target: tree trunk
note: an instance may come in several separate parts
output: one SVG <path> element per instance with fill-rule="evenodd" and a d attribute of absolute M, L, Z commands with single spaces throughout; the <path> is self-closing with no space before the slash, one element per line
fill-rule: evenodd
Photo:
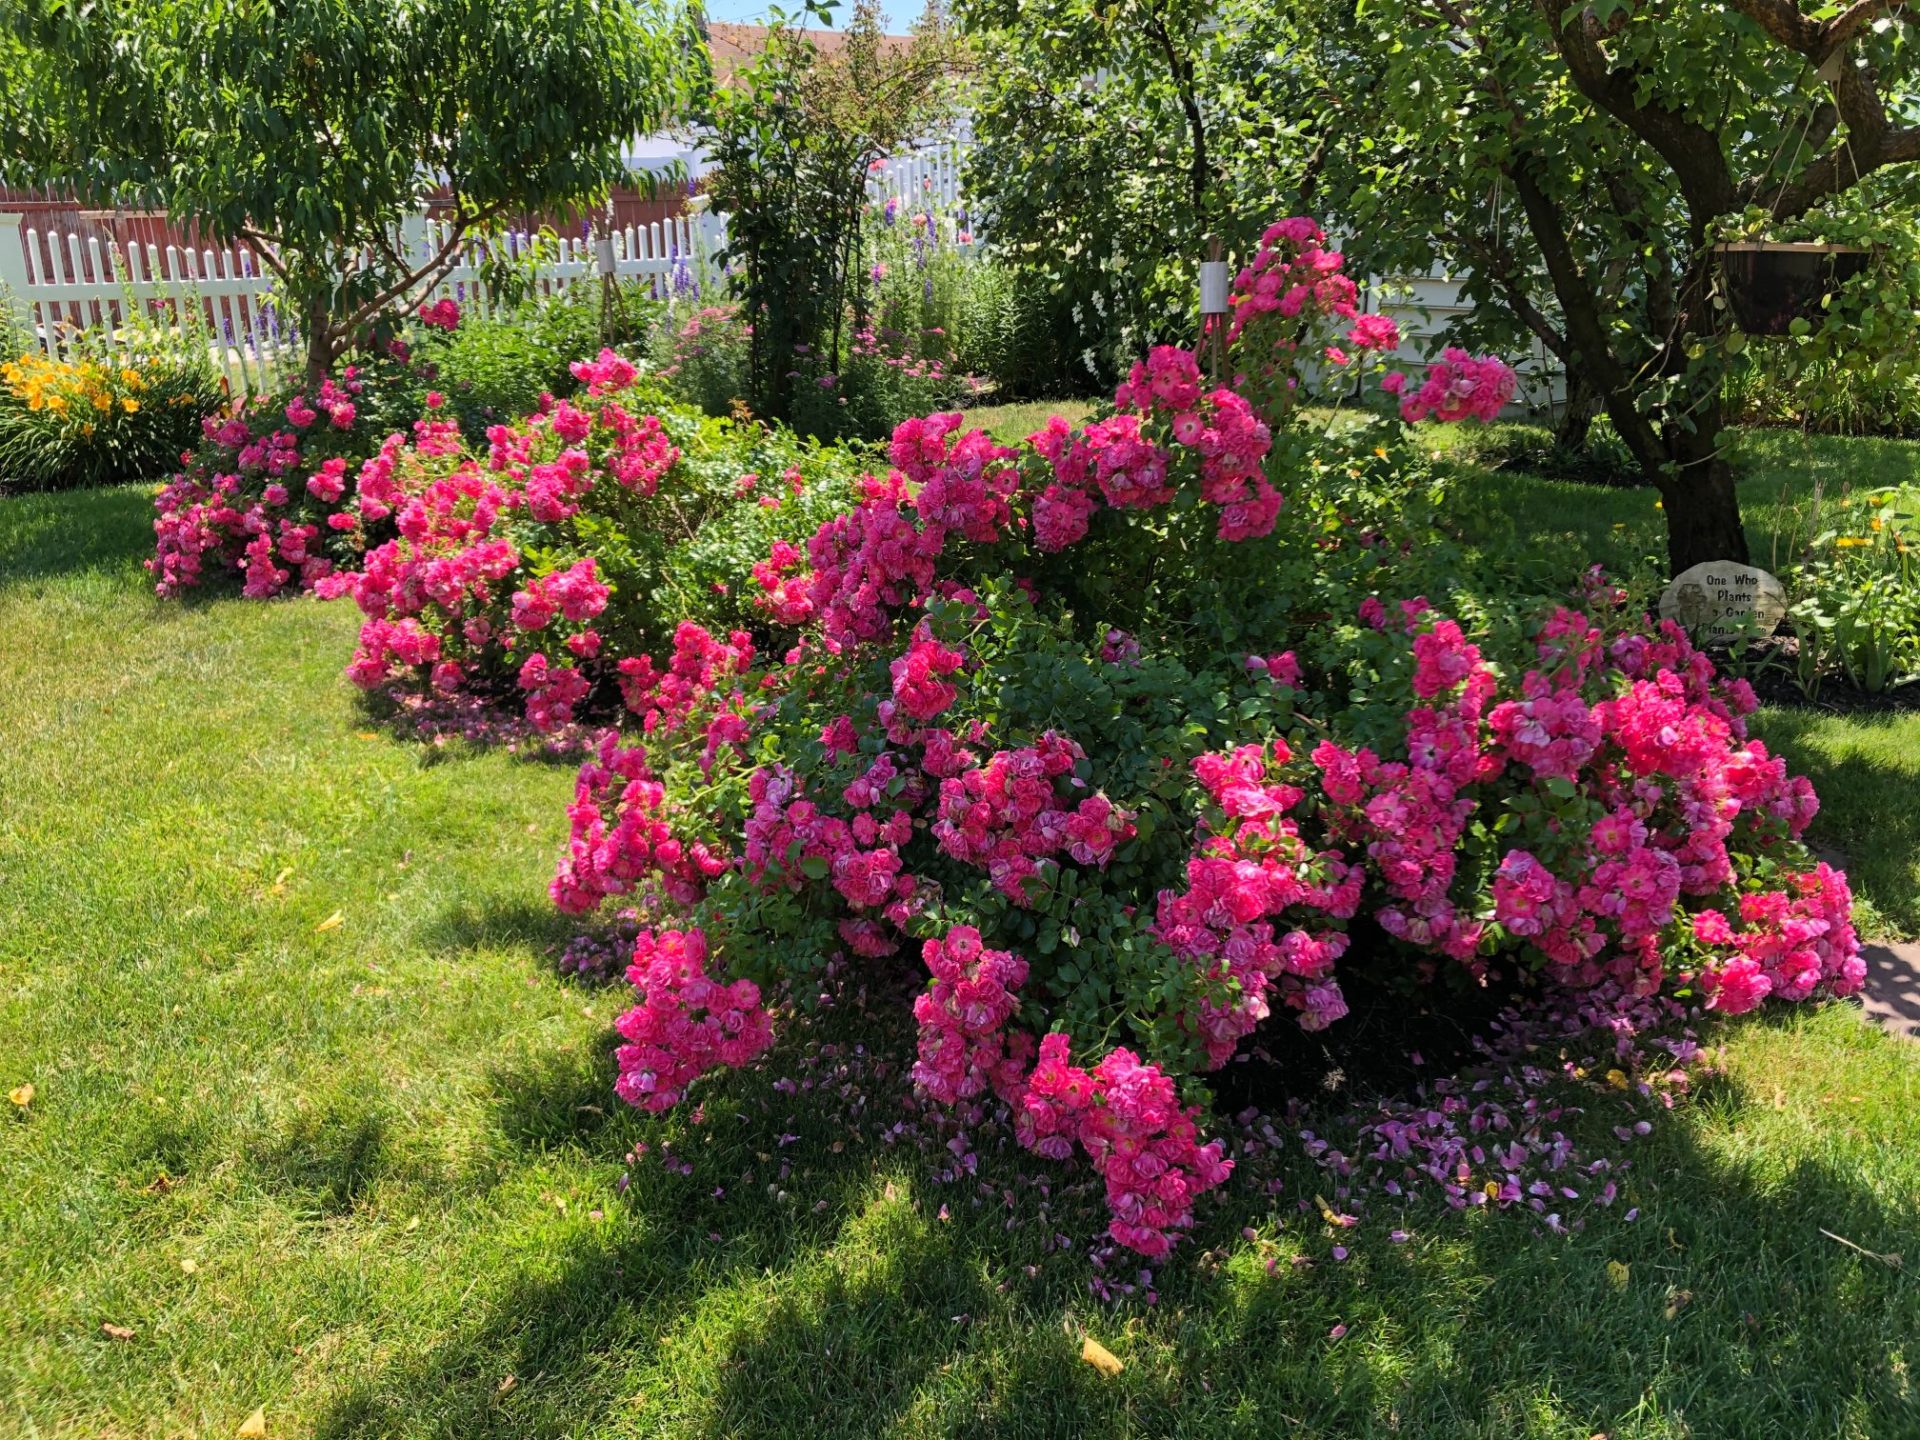
<path fill-rule="evenodd" d="M 326 306 L 319 303 L 307 315 L 307 336 L 306 382 L 309 386 L 316 389 L 329 377 L 334 357 L 332 324 Z"/>
<path fill-rule="evenodd" d="M 1701 412 L 1695 430 L 1669 434 L 1668 443 L 1676 473 L 1658 478 L 1667 520 L 1669 561 L 1674 576 L 1693 565 L 1710 561 L 1749 562 L 1749 550 L 1738 504 L 1733 469 L 1719 449 L 1723 431 L 1717 402 Z"/>
<path fill-rule="evenodd" d="M 1568 371 L 1565 407 L 1555 428 L 1555 442 L 1557 446 L 1577 452 L 1586 450 L 1593 422 L 1605 406 L 1600 390 L 1588 382 L 1581 370 L 1575 368 Z"/>

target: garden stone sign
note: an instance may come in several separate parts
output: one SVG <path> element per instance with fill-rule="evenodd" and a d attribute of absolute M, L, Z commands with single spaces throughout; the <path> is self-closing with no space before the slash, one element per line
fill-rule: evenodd
<path fill-rule="evenodd" d="M 1659 609 L 1663 619 L 1677 620 L 1699 644 L 1729 644 L 1744 636 L 1769 635 L 1786 613 L 1787 601 L 1784 585 L 1770 573 L 1750 564 L 1717 561 L 1700 563 L 1680 573 L 1662 592 Z"/>

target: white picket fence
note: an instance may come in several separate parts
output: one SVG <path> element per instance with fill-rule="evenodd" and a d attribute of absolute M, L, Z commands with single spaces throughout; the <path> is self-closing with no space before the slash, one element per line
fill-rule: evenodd
<path fill-rule="evenodd" d="M 68 359 L 84 343 L 130 353 L 151 326 L 204 332 L 210 355 L 237 395 L 269 389 L 301 356 L 295 325 L 274 310 L 273 277 L 246 246 L 202 247 L 123 245 L 91 236 L 26 227 L 17 214 L 0 214 L 0 303 L 10 303 L 49 356 Z M 508 234 L 503 241 L 512 257 L 525 263 L 532 292 L 549 296 L 609 270 L 620 281 L 643 283 L 654 298 L 670 301 L 712 291 L 716 278 L 714 256 L 724 243 L 724 230 L 715 217 L 703 214 L 614 230 L 595 239 Z M 426 298 L 450 297 L 489 316 L 499 313 L 503 299 L 489 287 L 477 240 Z M 447 238 L 446 224 L 420 217 L 406 226 L 399 238 L 405 254 L 419 264 Z M 147 324 L 128 327 L 136 316 Z"/>
<path fill-rule="evenodd" d="M 301 356 L 292 326 L 274 312 L 271 277 L 247 248 L 124 247 L 69 233 L 40 234 L 17 215 L 0 214 L 0 304 L 11 300 L 47 352 L 58 357 L 71 353 L 84 331 L 90 343 L 133 343 L 123 329 L 130 310 L 203 326 L 211 355 L 237 394 L 270 388 Z M 622 281 L 643 283 L 654 297 L 672 302 L 714 295 L 722 283 L 715 258 L 725 245 L 724 221 L 702 210 L 652 225 L 627 227 L 597 236 L 506 235 L 503 241 L 535 293 L 549 295 L 609 272 Z M 963 252 L 978 253 L 978 221 L 966 213 L 962 176 L 970 136 L 958 128 L 888 159 L 869 176 L 869 195 L 877 205 L 893 199 L 904 213 L 929 212 Z M 1445 324 L 1472 309 L 1457 281 L 1430 275 L 1369 284 L 1369 306 L 1398 320 L 1404 337 L 1399 358 L 1418 365 Z M 450 297 L 488 317 L 499 314 L 504 298 L 491 291 L 476 243 L 427 298 Z M 1516 409 L 1551 409 L 1565 397 L 1564 372 L 1537 342 L 1518 365 L 1523 387 Z M 445 240 L 445 224 L 421 217 L 404 227 L 400 243 L 417 264 Z"/>
<path fill-rule="evenodd" d="M 959 210 L 964 204 L 962 177 L 967 148 L 964 141 L 950 138 L 888 158 L 869 177 L 869 192 L 878 202 L 894 198 L 904 209 L 929 209 L 939 212 Z"/>

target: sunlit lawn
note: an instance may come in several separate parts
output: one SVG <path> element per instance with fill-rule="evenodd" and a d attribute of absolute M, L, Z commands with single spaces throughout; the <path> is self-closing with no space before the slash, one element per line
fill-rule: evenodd
<path fill-rule="evenodd" d="M 849 1143 L 825 1107 L 771 1089 L 804 1065 L 802 1033 L 768 1067 L 707 1088 L 702 1119 L 645 1120 L 612 1100 L 609 1043 L 620 994 L 556 979 L 548 950 L 567 934 L 543 899 L 572 778 L 565 769 L 491 753 L 428 757 L 369 725 L 340 676 L 355 617 L 315 602 L 158 604 L 137 567 L 149 537 L 146 491 L 0 499 L 0 624 L 12 682 L 0 690 L 0 1091 L 31 1083 L 32 1103 L 0 1117 L 0 1436 L 227 1436 L 257 1404 L 282 1436 L 1218 1436 L 1889 1437 L 1919 1434 L 1920 1057 L 1839 1006 L 1729 1028 L 1726 1077 L 1636 1145 L 1622 1204 L 1570 1239 L 1541 1236 L 1519 1215 L 1460 1217 L 1429 1201 L 1367 1215 L 1347 1264 L 1330 1263 L 1325 1227 L 1295 1206 L 1324 1182 L 1300 1161 L 1270 1215 L 1218 1215 L 1159 1277 L 1159 1304 L 1094 1302 L 1083 1258 L 1040 1253 L 1040 1233 L 970 1187 L 936 1185 L 928 1158 Z M 1827 789 L 1823 833 L 1852 851 L 1883 914 L 1912 916 L 1914 827 L 1886 796 L 1920 761 L 1898 730 L 1780 716 L 1766 722 Z M 642 1163 L 622 1195 L 623 1156 L 642 1139 L 692 1158 L 690 1177 Z M 1079 1360 L 1081 1335 L 1096 1336 L 1127 1364 L 1112 1380 Z M 1595 499 L 1644 529 L 1641 496 Z M 1603 1136 L 1615 1119 L 1598 1104 L 1581 1131 Z M 1824 1235 L 1908 1260 L 1901 1270 Z"/>

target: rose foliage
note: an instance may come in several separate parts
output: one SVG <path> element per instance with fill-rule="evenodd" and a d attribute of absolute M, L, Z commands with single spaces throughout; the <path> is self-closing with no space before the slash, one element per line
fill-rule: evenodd
<path fill-rule="evenodd" d="M 651 1111 L 674 1106 L 705 1070 L 748 1063 L 772 1041 L 772 1000 L 836 960 L 920 970 L 915 1079 L 932 1102 L 1003 1102 L 1023 1144 L 1054 1160 L 1083 1156 L 1105 1183 L 1115 1241 L 1162 1256 L 1230 1165 L 1204 1130 L 1205 1076 L 1243 1053 L 1262 1026 L 1338 1024 L 1355 967 L 1434 992 L 1522 970 L 1564 987 L 1685 988 L 1722 1013 L 1858 988 L 1862 974 L 1845 879 L 1799 843 L 1817 801 L 1745 727 L 1754 697 L 1671 626 L 1651 627 L 1597 574 L 1557 600 L 1489 599 L 1437 523 L 1443 481 L 1423 468 L 1396 418 L 1320 434 L 1291 422 L 1305 366 L 1377 368 L 1398 337 L 1357 311 L 1354 286 L 1309 220 L 1276 224 L 1234 288 L 1234 384 L 1210 384 L 1187 352 L 1162 347 L 1132 369 L 1109 413 L 1077 429 L 1058 419 L 1012 448 L 941 414 L 900 424 L 885 469 L 803 542 L 777 538 L 737 584 L 755 592 L 760 617 L 726 632 L 687 618 L 660 650 L 618 665 L 631 730 L 608 733 L 580 772 L 553 900 L 575 914 L 619 896 L 644 922 L 629 974 L 644 1000 L 620 1020 L 619 1094 Z M 1407 419 L 1485 418 L 1512 393 L 1506 366 L 1461 355 L 1385 386 Z M 596 574 L 571 572 L 515 599 L 550 624 L 589 625 Z M 491 460 L 476 485 L 533 462 L 514 453 Z"/>
<path fill-rule="evenodd" d="M 572 367 L 577 389 L 516 423 L 491 425 L 475 446 L 428 392 L 426 416 L 374 443 L 363 410 L 384 388 L 351 366 L 316 389 L 206 421 L 206 440 L 159 498 L 158 547 L 149 565 L 164 596 L 237 573 L 249 598 L 309 590 L 326 598 L 351 596 L 365 616 L 348 677 L 364 689 L 512 701 L 535 731 L 551 733 L 592 712 L 615 708 L 629 672 L 672 634 L 659 617 L 698 614 L 710 624 L 744 623 L 751 613 L 723 576 L 737 576 L 780 535 L 802 536 L 850 494 L 850 470 L 838 454 L 756 426 L 737 426 L 660 403 L 631 362 L 605 351 Z"/>

